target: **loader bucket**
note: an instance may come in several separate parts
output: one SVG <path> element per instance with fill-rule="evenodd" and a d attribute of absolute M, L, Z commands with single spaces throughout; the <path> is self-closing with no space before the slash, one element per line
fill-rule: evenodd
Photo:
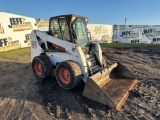
<path fill-rule="evenodd" d="M 138 80 L 136 80 L 135 76 L 120 63 L 116 63 L 107 68 L 103 69 L 102 71 L 95 74 L 88 78 L 82 95 L 92 100 L 102 104 L 107 105 L 112 108 L 115 108 L 116 110 L 120 110 L 120 109 L 127 98 L 128 98 L 130 89 L 131 90 L 134 89 L 135 85 L 137 84 Z"/>

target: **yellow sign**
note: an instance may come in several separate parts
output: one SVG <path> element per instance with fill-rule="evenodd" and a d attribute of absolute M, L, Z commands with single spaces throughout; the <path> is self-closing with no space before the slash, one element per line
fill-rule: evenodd
<path fill-rule="evenodd" d="M 0 34 L 3 34 L 4 32 L 4 30 L 2 26 L 1 25 L 0 23 Z"/>
<path fill-rule="evenodd" d="M 123 35 L 121 36 L 124 38 L 135 38 L 139 37 L 139 34 L 137 33 L 129 33 L 131 34 Z"/>
<path fill-rule="evenodd" d="M 107 30 L 107 29 L 102 26 L 95 26 L 95 31 L 94 29 L 95 34 L 100 34 L 109 32 Z"/>
<path fill-rule="evenodd" d="M 129 27 L 133 28 L 131 29 L 138 28 L 142 28 L 144 26 L 140 25 L 130 25 Z"/>
<path fill-rule="evenodd" d="M 143 35 L 147 36 L 145 37 L 152 36 L 160 36 L 160 31 L 153 31 L 150 33 L 143 33 Z"/>
<path fill-rule="evenodd" d="M 125 30 L 126 29 L 125 25 L 114 25 L 113 29 L 116 30 Z"/>
<path fill-rule="evenodd" d="M 26 40 L 24 42 L 25 44 L 26 42 L 29 47 L 31 44 L 30 38 L 30 34 L 26 34 L 25 36 Z"/>
<path fill-rule="evenodd" d="M 24 25 L 26 24 L 22 25 L 14 25 L 12 26 L 13 28 L 14 33 L 15 32 L 19 31 L 32 30 L 32 26 L 30 25 L 26 25 L 28 24 Z"/>
<path fill-rule="evenodd" d="M 9 28 L 13 28 L 14 33 L 15 32 L 19 31 L 32 30 L 32 27 L 31 22 L 26 22 L 26 19 L 24 18 L 10 18 L 10 24 L 9 26 L 8 24 Z"/>
<path fill-rule="evenodd" d="M 0 52 L 11 50 L 16 49 L 20 49 L 21 45 L 20 46 L 19 40 L 14 41 L 13 42 L 11 37 L 10 37 L 6 38 L 0 39 Z"/>
<path fill-rule="evenodd" d="M 117 39 L 117 35 L 113 35 L 112 38 L 113 39 Z"/>
<path fill-rule="evenodd" d="M 40 27 L 50 26 L 49 25 L 49 21 L 39 21 L 37 24 L 38 29 Z"/>

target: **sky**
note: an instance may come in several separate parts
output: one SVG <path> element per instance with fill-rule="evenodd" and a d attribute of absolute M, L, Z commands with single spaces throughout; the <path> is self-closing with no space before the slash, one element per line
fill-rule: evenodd
<path fill-rule="evenodd" d="M 50 20 L 49 19 L 49 18 L 54 16 L 68 14 L 76 14 L 84 16 L 87 16 L 89 19 L 89 23 L 96 24 L 121 24 L 121 25 L 125 24 L 125 18 L 127 18 L 126 20 L 126 24 L 129 25 L 133 24 L 142 25 L 160 25 L 160 0 L 0 0 L 0 12 L 5 12 L 26 16 L 36 18 L 41 18 Z"/>

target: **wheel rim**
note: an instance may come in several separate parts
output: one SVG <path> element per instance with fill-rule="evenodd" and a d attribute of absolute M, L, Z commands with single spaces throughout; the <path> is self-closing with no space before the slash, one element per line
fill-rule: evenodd
<path fill-rule="evenodd" d="M 37 60 L 34 64 L 34 69 L 37 74 L 40 75 L 42 74 L 42 66 L 40 62 L 38 61 Z"/>
<path fill-rule="evenodd" d="M 69 70 L 65 68 L 60 68 L 59 73 L 59 78 L 63 84 L 68 84 L 71 80 L 71 76 Z"/>

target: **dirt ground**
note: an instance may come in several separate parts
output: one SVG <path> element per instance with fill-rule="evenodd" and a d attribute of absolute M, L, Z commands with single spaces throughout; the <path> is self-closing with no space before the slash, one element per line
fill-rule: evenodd
<path fill-rule="evenodd" d="M 0 55 L 0 120 L 39 120 L 66 119 L 83 120 L 87 119 L 100 120 L 104 119 L 113 120 L 160 120 L 160 46 L 153 46 L 155 47 L 121 48 L 109 48 L 103 49 L 103 54 L 109 65 L 119 61 L 135 74 L 139 82 L 134 90 L 130 93 L 129 97 L 119 112 L 111 109 L 106 106 L 92 101 L 82 96 L 82 94 L 84 87 L 84 83 L 82 82 L 75 88 L 71 90 L 65 90 L 60 87 L 57 83 L 54 77 L 47 79 L 42 82 L 37 81 L 32 71 L 31 67 L 30 58 L 30 54 L 20 55 L 24 60 L 20 60 L 16 58 L 11 59 Z"/>

